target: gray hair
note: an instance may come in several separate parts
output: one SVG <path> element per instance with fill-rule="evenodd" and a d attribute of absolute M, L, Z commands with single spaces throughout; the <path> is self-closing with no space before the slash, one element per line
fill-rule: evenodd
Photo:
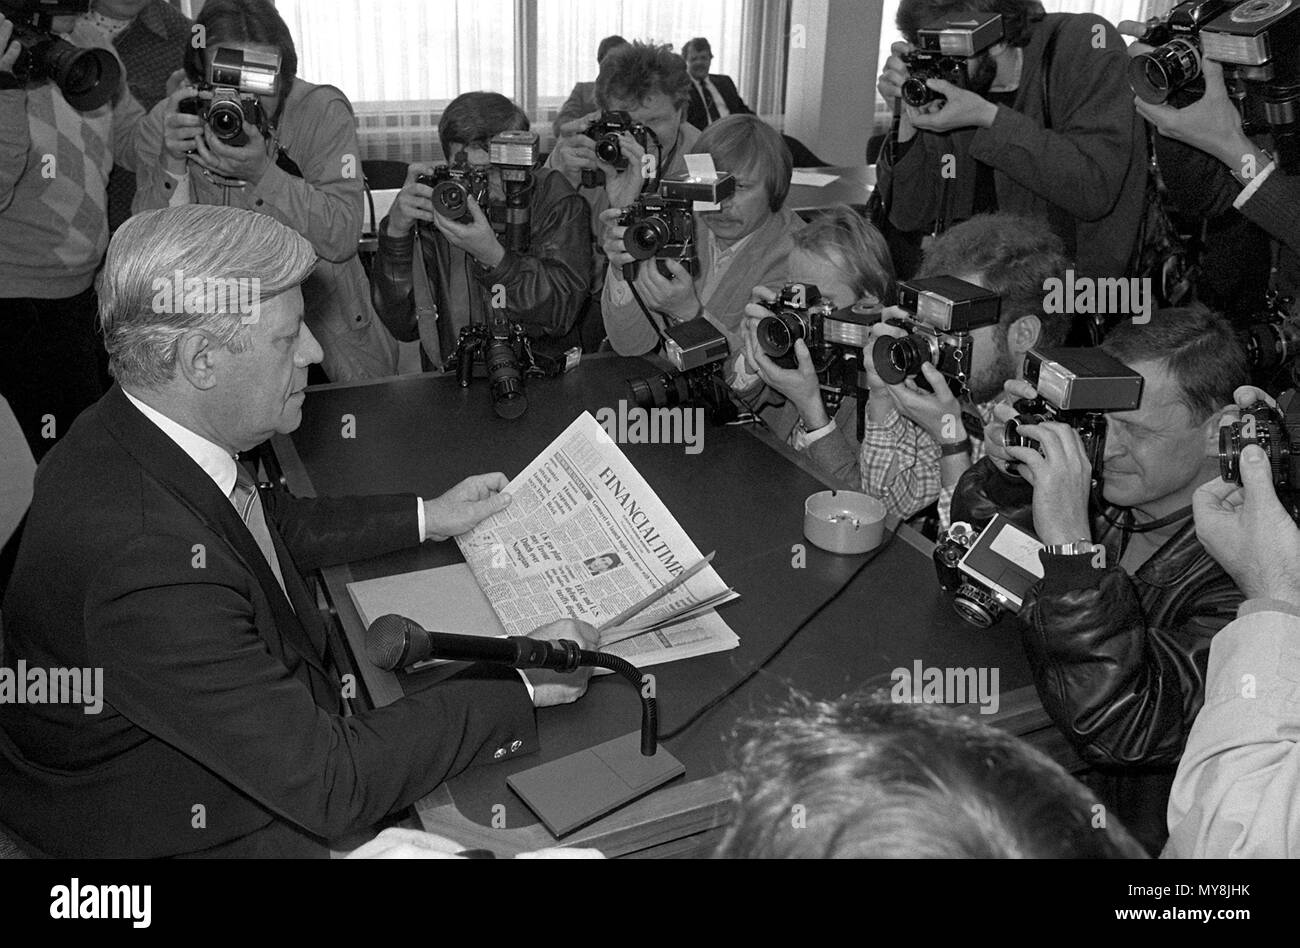
<path fill-rule="evenodd" d="M 124 222 L 112 239 L 97 285 L 100 323 L 109 357 L 109 371 L 119 383 L 152 388 L 174 379 L 180 339 L 194 330 L 209 335 L 217 345 L 239 353 L 249 346 L 248 313 L 257 313 L 260 304 L 303 283 L 315 265 L 317 256 L 309 241 L 271 217 L 238 208 L 201 205 L 187 205 L 141 213 Z"/>

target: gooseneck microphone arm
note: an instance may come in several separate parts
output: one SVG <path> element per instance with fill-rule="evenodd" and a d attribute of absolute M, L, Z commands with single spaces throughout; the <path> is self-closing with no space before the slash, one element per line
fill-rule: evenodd
<path fill-rule="evenodd" d="M 505 665 L 518 669 L 544 668 L 563 673 L 571 672 L 580 667 L 599 667 L 618 673 L 637 689 L 642 701 L 641 754 L 652 757 L 657 750 L 658 730 L 657 702 L 652 689 L 645 688 L 645 677 L 639 669 L 620 657 L 584 649 L 571 640 L 546 641 L 523 636 L 487 637 L 429 632 L 410 619 L 393 614 L 378 617 L 366 632 L 366 650 L 370 661 L 378 667 L 390 671 L 432 658 L 454 661 L 483 662 Z"/>

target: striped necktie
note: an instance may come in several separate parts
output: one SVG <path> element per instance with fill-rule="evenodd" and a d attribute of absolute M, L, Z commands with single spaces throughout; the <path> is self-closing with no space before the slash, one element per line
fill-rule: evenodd
<path fill-rule="evenodd" d="M 236 483 L 230 494 L 231 501 L 252 534 L 288 601 L 289 598 L 283 577 L 255 482 L 244 466 L 236 463 L 237 475 Z"/>
<path fill-rule="evenodd" d="M 707 79 L 699 82 L 699 86 L 709 119 L 710 124 L 720 119 L 720 113 L 717 107 L 716 102 L 709 89 Z"/>

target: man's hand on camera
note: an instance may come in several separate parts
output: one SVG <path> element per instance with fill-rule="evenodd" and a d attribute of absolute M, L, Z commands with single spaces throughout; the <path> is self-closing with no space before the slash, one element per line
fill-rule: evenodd
<path fill-rule="evenodd" d="M 596 168 L 600 166 L 595 153 L 595 142 L 584 133 L 591 122 L 600 117 L 601 111 L 596 111 L 563 124 L 560 128 L 560 136 L 556 141 L 549 160 L 552 167 L 561 172 L 575 189 L 580 186 L 582 170 L 586 168 Z"/>
<path fill-rule="evenodd" d="M 1240 116 L 1227 94 L 1222 65 L 1214 60 L 1202 59 L 1206 90 L 1200 99 L 1182 109 L 1148 103 L 1140 98 L 1134 99 L 1137 110 L 1162 136 L 1182 142 L 1216 157 L 1237 174 L 1252 170 L 1245 167 L 1245 156 L 1255 154 L 1255 148 L 1243 131 Z M 1257 161 L 1253 173 L 1263 170 L 1264 162 Z"/>
<path fill-rule="evenodd" d="M 742 330 L 746 371 L 757 375 L 763 383 L 786 397 L 797 410 L 806 430 L 813 431 L 826 426 L 830 421 L 823 402 L 820 385 L 808 348 L 802 339 L 795 343 L 796 368 L 790 369 L 777 365 L 762 349 L 758 342 L 757 328 L 761 319 L 772 314 L 763 307 L 752 302 L 746 306 Z M 754 292 L 758 298 L 772 300 L 776 294 L 766 287 L 755 287 Z"/>
<path fill-rule="evenodd" d="M 1247 599 L 1278 599 L 1300 608 L 1300 532 L 1279 500 L 1272 482 L 1272 471 L 1266 452 L 1256 445 L 1248 445 L 1240 454 L 1241 487 L 1217 478 L 1199 488 L 1192 499 L 1196 532 L 1203 545 L 1233 579 Z"/>
<path fill-rule="evenodd" d="M 247 122 L 243 122 L 243 129 L 248 138 L 246 145 L 236 147 L 222 142 L 209 132 L 195 141 L 195 157 L 208 170 L 224 177 L 244 181 L 253 186 L 259 184 L 272 163 L 267 151 L 267 143 L 260 130 Z"/>
<path fill-rule="evenodd" d="M 475 259 L 479 264 L 488 269 L 497 268 L 506 253 L 486 216 L 474 198 L 467 199 L 467 207 L 472 218 L 471 223 L 459 223 L 441 215 L 434 215 L 434 226 L 444 235 L 449 242 Z"/>
<path fill-rule="evenodd" d="M 22 49 L 17 41 L 10 42 L 13 32 L 13 24 L 0 13 L 0 73 L 12 75 L 14 66 Z"/>
<path fill-rule="evenodd" d="M 565 673 L 541 669 L 528 669 L 523 671 L 534 689 L 533 704 L 539 708 L 575 702 L 585 693 L 592 670 L 589 666 Z M 529 634 L 530 638 L 546 641 L 572 640 L 576 642 L 581 649 L 593 651 L 599 649 L 599 636 L 595 629 L 586 622 L 566 618 L 539 628 Z"/>
<path fill-rule="evenodd" d="M 1057 422 L 1047 422 L 1042 424 L 1021 426 L 1020 431 L 1040 443 L 1043 453 L 1024 447 L 1007 447 L 1006 452 L 1020 464 L 1022 475 L 1033 487 L 1033 510 L 1035 530 L 1041 542 L 1048 545 L 1060 545 L 1091 537 L 1091 527 L 1088 516 L 1088 504 L 1091 491 L 1091 469 L 1082 440 L 1076 431 L 1068 425 Z"/>
<path fill-rule="evenodd" d="M 196 90 L 187 83 L 180 86 L 167 97 L 163 115 L 164 134 L 162 159 L 166 168 L 174 174 L 185 173 L 187 162 L 196 154 L 197 144 L 203 140 L 205 124 L 199 116 L 179 111 L 179 103 L 194 97 Z"/>
<path fill-rule="evenodd" d="M 985 455 L 990 458 L 999 469 L 1006 472 L 1010 463 L 1014 460 L 1008 452 L 1005 440 L 1005 424 L 1016 417 L 1017 413 L 1013 403 L 1019 399 L 1037 399 L 1037 391 L 1034 386 L 1022 380 L 1011 379 L 1004 382 L 1004 391 L 993 407 L 993 423 L 985 426 L 984 439 Z"/>
<path fill-rule="evenodd" d="M 887 60 L 877 83 L 877 88 L 883 99 L 892 105 L 897 99 L 901 110 L 898 137 L 900 143 L 910 140 L 916 133 L 911 120 L 912 116 L 918 114 L 917 110 L 901 102 L 901 88 L 911 74 L 903 58 L 914 49 L 909 43 L 899 41 L 891 44 L 891 54 Z"/>
<path fill-rule="evenodd" d="M 425 538 L 439 542 L 468 532 L 484 520 L 507 508 L 512 501 L 511 495 L 503 493 L 509 481 L 502 472 L 470 476 L 437 498 L 425 501 Z"/>
<path fill-rule="evenodd" d="M 927 362 L 922 365 L 921 372 L 933 391 L 928 393 L 909 378 L 898 384 L 887 386 L 886 391 L 899 413 L 919 426 L 939 444 L 944 445 L 963 441 L 967 436 L 961 417 L 961 409 L 957 398 L 953 395 L 945 376 L 931 364 Z"/>
<path fill-rule="evenodd" d="M 636 281 L 636 286 L 648 308 L 654 311 L 671 316 L 680 321 L 692 319 L 700 312 L 700 306 L 691 274 L 677 260 L 667 259 L 661 260 L 649 259 L 642 262 Z M 659 264 L 663 264 L 671 276 L 666 277 L 661 271 Z"/>
<path fill-rule="evenodd" d="M 436 166 L 431 163 L 416 162 L 409 166 L 405 183 L 392 204 L 387 220 L 386 233 L 392 237 L 404 237 L 409 235 L 417 222 L 431 224 L 435 218 L 432 201 L 433 189 L 428 185 L 417 183 L 417 178 L 422 175 L 432 174 Z"/>
<path fill-rule="evenodd" d="M 623 213 L 622 209 L 614 207 L 601 212 L 599 219 L 602 225 L 601 246 L 610 264 L 618 271 L 626 264 L 635 262 L 636 258 L 627 253 L 624 242 L 624 235 L 627 228 L 617 224 Z"/>
<path fill-rule="evenodd" d="M 640 193 L 648 177 L 658 177 L 661 169 L 648 167 L 647 161 L 657 162 L 657 157 L 652 153 L 647 153 L 633 136 L 625 132 L 620 135 L 620 148 L 628 163 L 624 170 L 618 171 L 614 167 L 603 162 L 597 162 L 597 167 L 604 171 L 606 183 L 605 188 L 611 207 L 622 208 L 632 204 Z"/>
<path fill-rule="evenodd" d="M 921 113 L 914 110 L 910 116 L 911 124 L 917 129 L 935 132 L 944 132 L 970 127 L 987 128 L 992 125 L 998 114 L 998 106 L 974 92 L 962 88 L 944 80 L 931 78 L 926 83 L 930 89 L 944 96 L 946 101 L 942 103 L 930 103 L 931 110 Z"/>

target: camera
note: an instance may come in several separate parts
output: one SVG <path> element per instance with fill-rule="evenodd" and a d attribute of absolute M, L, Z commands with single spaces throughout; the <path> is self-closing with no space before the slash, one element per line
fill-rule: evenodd
<path fill-rule="evenodd" d="M 702 316 L 667 328 L 664 332 L 666 338 L 664 354 L 675 370 L 641 378 L 628 379 L 628 383 L 635 404 L 644 409 L 667 408 L 694 404 L 707 407 L 713 424 L 728 424 L 739 415 L 731 400 L 723 374 L 724 364 L 731 351 L 726 338 L 715 326 Z"/>
<path fill-rule="evenodd" d="M 588 125 L 584 134 L 595 142 L 594 148 L 598 159 L 620 171 L 625 170 L 629 164 L 627 157 L 623 154 L 620 135 L 627 132 L 642 148 L 649 151 L 652 139 L 658 145 L 657 135 L 647 126 L 633 121 L 626 111 L 606 111 Z M 606 182 L 605 172 L 597 168 L 583 168 L 581 174 L 581 186 L 590 188 L 603 186 Z"/>
<path fill-rule="evenodd" d="M 944 97 L 926 85 L 927 79 L 940 79 L 964 89 L 969 87 L 967 58 L 974 57 L 1002 39 L 1004 34 L 1001 14 L 970 12 L 952 14 L 943 20 L 917 31 L 917 47 L 903 57 L 910 75 L 901 88 L 901 96 L 907 104 L 918 108 L 935 101 L 944 101 Z"/>
<path fill-rule="evenodd" d="M 1294 388 L 1283 393 L 1278 399 L 1276 409 L 1262 402 L 1241 410 L 1240 420 L 1220 428 L 1219 456 L 1221 477 L 1228 482 L 1241 485 L 1240 454 L 1245 447 L 1254 444 L 1262 448 L 1268 456 L 1272 472 L 1272 479 L 1280 500 L 1293 518 L 1300 523 L 1300 401 Z"/>
<path fill-rule="evenodd" d="M 912 314 L 911 318 L 888 320 L 889 324 L 910 331 L 904 338 L 882 337 L 877 339 L 872 349 L 873 366 L 885 384 L 898 384 L 908 378 L 914 378 L 918 386 L 928 391 L 929 386 L 921 372 L 922 365 L 929 362 L 945 376 L 954 395 L 959 397 L 969 389 L 972 348 L 970 332 L 980 327 L 997 325 L 1001 312 L 1001 298 L 995 293 L 950 275 L 898 282 L 898 305 Z"/>
<path fill-rule="evenodd" d="M 278 52 L 246 49 L 236 46 L 218 45 L 213 47 L 205 81 L 199 84 L 195 95 L 179 102 L 178 112 L 200 116 L 217 139 L 232 147 L 243 147 L 250 141 L 243 128 L 244 122 L 259 128 L 265 127 L 266 120 L 258 95 L 274 95 L 278 92 L 281 58 Z"/>
<path fill-rule="evenodd" d="M 435 213 L 449 220 L 459 223 L 471 223 L 473 218 L 469 208 L 470 197 L 482 207 L 486 206 L 490 192 L 490 176 L 487 168 L 471 166 L 463 153 L 449 166 L 445 164 L 437 166 L 432 173 L 418 175 L 417 184 L 425 185 L 433 189 L 432 201 Z"/>
<path fill-rule="evenodd" d="M 677 261 L 694 277 L 699 271 L 693 207 L 697 201 L 718 204 L 735 193 L 735 178 L 725 173 L 708 180 L 692 178 L 685 174 L 663 179 L 659 194 L 641 194 L 632 205 L 626 207 L 617 224 L 625 228 L 624 241 L 626 252 L 638 261 L 650 259 L 672 259 Z"/>
<path fill-rule="evenodd" d="M 92 8 L 90 0 L 0 0 L 0 13 L 13 23 L 11 41 L 17 43 L 20 52 L 11 70 L 15 79 L 24 87 L 49 79 L 55 82 L 67 103 L 75 110 L 84 112 L 93 111 L 108 103 L 121 85 L 122 75 L 118 60 L 106 49 L 80 48 L 57 36 L 51 30 L 53 17 L 85 14 Z"/>
<path fill-rule="evenodd" d="M 1294 302 L 1290 298 L 1282 297 L 1275 291 L 1269 291 L 1266 313 L 1250 322 L 1239 334 L 1251 374 L 1253 384 L 1272 393 L 1295 383 L 1293 364 L 1300 353 L 1300 321 L 1290 315 L 1289 306 Z"/>
<path fill-rule="evenodd" d="M 988 629 L 1006 612 L 1019 612 L 1029 591 L 1044 574 L 1037 552 L 1044 547 L 1036 538 L 999 513 L 980 531 L 967 522 L 956 522 L 940 535 L 932 554 L 940 587 L 953 597 L 954 609 L 965 621 L 981 629 Z"/>
<path fill-rule="evenodd" d="M 1237 4 L 1241 0 L 1185 0 L 1173 7 L 1164 20 L 1156 18 L 1147 22 L 1148 29 L 1138 41 L 1156 48 L 1131 59 L 1128 66 L 1130 85 L 1135 94 L 1147 102 L 1181 108 L 1199 99 L 1204 92 L 1200 31 L 1209 22 Z"/>
<path fill-rule="evenodd" d="M 534 366 L 531 344 L 522 326 L 499 317 L 489 325 L 471 325 L 461 329 L 454 359 L 458 382 L 463 389 L 470 386 L 476 361 L 485 366 L 489 383 L 489 391 L 494 412 L 503 419 L 516 419 L 526 412 L 528 405 L 524 389 L 524 374 Z"/>
<path fill-rule="evenodd" d="M 1134 93 L 1148 102 L 1182 108 L 1198 100 L 1203 94 L 1202 58 L 1213 59 L 1223 64 L 1228 92 L 1242 116 L 1243 130 L 1248 136 L 1270 130 L 1279 166 L 1289 174 L 1300 168 L 1300 7 L 1292 0 L 1186 0 L 1174 7 L 1165 20 L 1151 20 L 1141 42 L 1159 47 L 1130 60 L 1129 77 Z"/>
<path fill-rule="evenodd" d="M 787 284 L 773 302 L 759 301 L 758 305 L 772 313 L 759 319 L 756 334 L 760 348 L 776 364 L 787 369 L 797 368 L 795 342 L 803 339 L 811 354 L 823 348 L 824 320 L 834 309 L 828 302 L 823 300 L 817 287 L 812 284 Z"/>
<path fill-rule="evenodd" d="M 493 201 L 486 212 L 495 232 L 501 235 L 503 246 L 517 253 L 527 253 L 530 245 L 531 231 L 531 201 L 535 180 L 533 171 L 539 160 L 538 135 L 532 131 L 505 131 L 493 137 L 489 144 L 490 163 L 500 171 L 505 194 L 504 206 L 499 206 Z"/>
<path fill-rule="evenodd" d="M 1024 378 L 1039 391 L 1036 399 L 1019 399 L 1013 404 L 1018 414 L 1005 425 L 1005 445 L 1040 449 L 1039 442 L 1020 433 L 1020 426 L 1056 421 L 1067 424 L 1080 434 L 1095 479 L 1101 481 L 1107 428 L 1106 413 L 1135 410 L 1140 406 L 1145 378 L 1100 349 L 1031 349 L 1025 357 Z M 1016 473 L 1018 465 L 1011 463 L 1008 472 Z"/>

